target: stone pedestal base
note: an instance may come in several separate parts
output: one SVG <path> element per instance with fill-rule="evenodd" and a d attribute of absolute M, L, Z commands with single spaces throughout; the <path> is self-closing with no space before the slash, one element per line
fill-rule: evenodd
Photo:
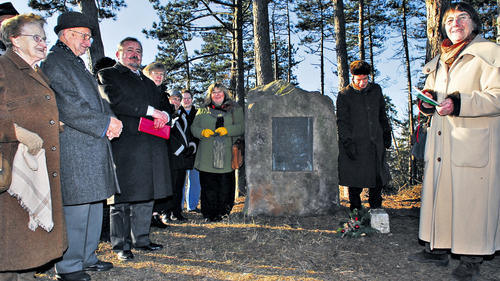
<path fill-rule="evenodd" d="M 368 212 L 370 213 L 371 220 L 370 218 L 371 227 L 377 230 L 381 233 L 388 233 L 390 232 L 390 228 L 389 217 L 387 213 L 384 209 L 372 209 Z"/>

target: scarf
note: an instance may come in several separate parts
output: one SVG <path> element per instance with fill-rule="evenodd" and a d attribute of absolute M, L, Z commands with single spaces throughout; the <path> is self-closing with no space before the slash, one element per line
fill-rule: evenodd
<path fill-rule="evenodd" d="M 471 33 L 467 38 L 460 42 L 453 44 L 449 38 L 445 39 L 442 43 L 440 49 L 441 47 L 441 53 L 440 60 L 447 64 L 449 68 L 458 57 L 462 50 L 473 40 L 476 35 L 477 34 Z"/>

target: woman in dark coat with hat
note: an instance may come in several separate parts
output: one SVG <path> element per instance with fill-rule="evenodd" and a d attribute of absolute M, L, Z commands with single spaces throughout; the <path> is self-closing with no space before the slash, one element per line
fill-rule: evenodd
<path fill-rule="evenodd" d="M 355 61 L 349 66 L 352 76 L 352 82 L 339 92 L 337 99 L 337 120 L 339 139 L 339 184 L 349 187 L 350 210 L 362 208 L 360 196 L 363 188 L 369 188 L 369 202 L 371 208 L 380 208 L 382 203 L 381 190 L 388 183 L 390 176 L 385 168 L 385 149 L 391 146 L 391 130 L 385 110 L 385 103 L 381 88 L 378 84 L 368 82 L 368 78 L 371 68 L 369 64 L 364 61 Z"/>

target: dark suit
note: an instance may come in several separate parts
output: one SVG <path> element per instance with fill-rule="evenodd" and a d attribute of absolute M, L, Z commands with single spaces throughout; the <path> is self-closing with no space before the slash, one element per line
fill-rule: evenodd
<path fill-rule="evenodd" d="M 167 144 L 164 139 L 144 133 L 138 131 L 140 117 L 146 117 L 148 106 L 152 106 L 156 109 L 161 109 L 160 100 L 160 94 L 155 84 L 140 72 L 139 76 L 118 62 L 114 67 L 104 69 L 98 72 L 99 87 L 101 94 L 109 100 L 112 109 L 116 115 L 123 123 L 123 130 L 121 136 L 112 142 L 113 152 L 116 161 L 118 177 L 122 193 L 114 198 L 114 204 L 111 208 L 111 240 L 114 250 L 129 250 L 131 246 L 141 247 L 149 244 L 149 229 L 153 203 L 154 199 L 164 198 L 172 194 Z M 126 214 L 131 211 L 132 218 Z"/>
<path fill-rule="evenodd" d="M 86 68 L 82 60 L 59 40 L 51 49 L 47 57 L 41 64 L 41 68 L 48 78 L 56 96 L 60 120 L 65 123 L 64 130 L 60 135 L 61 177 L 61 182 L 64 210 L 66 220 L 69 246 L 63 257 L 62 261 L 56 263 L 56 272 L 61 273 L 68 273 L 80 271 L 85 267 L 97 263 L 97 258 L 94 252 L 98 245 L 102 222 L 102 216 L 103 200 L 114 194 L 118 188 L 111 152 L 110 143 L 105 136 L 110 120 L 113 115 L 108 103 L 101 98 L 95 78 Z"/>

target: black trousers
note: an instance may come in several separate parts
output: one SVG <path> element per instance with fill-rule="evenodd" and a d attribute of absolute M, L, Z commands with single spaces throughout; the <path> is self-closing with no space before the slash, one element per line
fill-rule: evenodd
<path fill-rule="evenodd" d="M 363 188 L 355 187 L 348 187 L 349 198 L 350 204 L 350 209 L 354 211 L 355 208 L 359 210 L 362 207 L 360 195 L 362 192 Z M 372 188 L 368 188 L 369 192 L 369 204 L 371 208 L 380 208 L 382 203 L 382 195 L 381 197 L 382 186 L 378 185 L 377 186 L 377 187 Z"/>
<path fill-rule="evenodd" d="M 182 199 L 183 191 L 185 183 L 186 175 L 186 170 L 182 169 L 177 170 L 171 170 L 172 184 L 172 196 L 165 198 L 155 200 L 155 203 L 153 211 L 160 213 L 168 213 L 172 212 L 175 216 L 179 216 L 182 211 Z"/>
<path fill-rule="evenodd" d="M 235 187 L 235 176 L 234 171 L 227 173 L 211 173 L 199 171 L 201 190 L 200 198 L 201 200 L 201 212 L 205 218 L 211 219 L 223 216 L 230 213 L 234 205 Z"/>

